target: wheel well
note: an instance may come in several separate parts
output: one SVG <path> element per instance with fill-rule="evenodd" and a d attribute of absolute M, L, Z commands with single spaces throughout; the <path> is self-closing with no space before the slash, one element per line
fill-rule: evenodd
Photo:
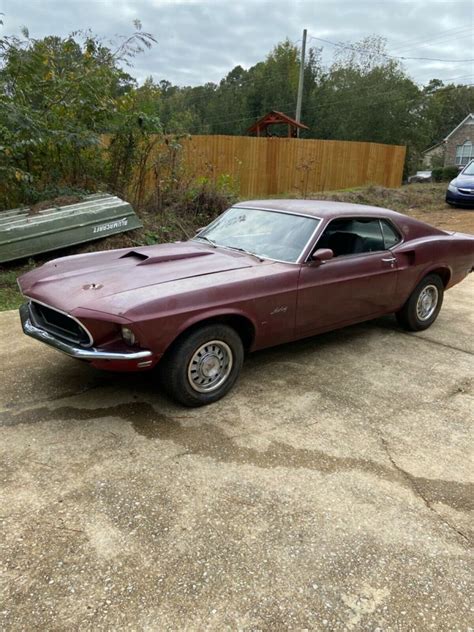
<path fill-rule="evenodd" d="M 241 339 L 246 352 L 250 349 L 255 337 L 255 329 L 253 324 L 247 317 L 236 314 L 223 314 L 198 321 L 180 333 L 165 351 L 166 353 L 180 340 L 186 335 L 204 326 L 215 323 L 216 324 L 225 324 L 231 327 L 237 332 Z"/>
<path fill-rule="evenodd" d="M 430 275 L 434 274 L 438 275 L 441 279 L 445 288 L 446 288 L 449 282 L 451 277 L 451 273 L 449 269 L 447 268 L 437 268 L 439 269 L 432 270 L 430 271 Z"/>

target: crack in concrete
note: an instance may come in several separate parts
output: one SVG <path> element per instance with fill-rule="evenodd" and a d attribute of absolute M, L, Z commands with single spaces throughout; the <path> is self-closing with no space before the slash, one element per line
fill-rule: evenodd
<path fill-rule="evenodd" d="M 474 352 L 469 351 L 449 344 L 434 340 L 430 338 L 412 333 L 402 331 L 403 334 L 414 338 L 420 341 L 428 342 L 434 345 L 439 346 L 453 350 L 457 352 L 461 352 L 466 354 L 470 356 L 474 356 Z"/>
<path fill-rule="evenodd" d="M 415 477 L 405 470 L 396 462 L 391 453 L 387 440 L 381 435 L 380 431 L 378 431 L 381 443 L 388 458 L 393 467 L 406 481 L 413 492 L 436 517 L 439 520 L 452 531 L 462 538 L 464 542 L 468 543 L 470 546 L 472 543 L 471 538 L 455 526 L 435 509 L 432 504 L 421 491 L 418 486 Z"/>
<path fill-rule="evenodd" d="M 407 478 L 407 473 L 402 479 L 400 471 L 394 471 L 395 465 L 389 466 L 385 464 L 359 457 L 335 456 L 318 449 L 296 448 L 280 441 L 272 440 L 265 451 L 234 444 L 237 436 L 229 436 L 219 426 L 225 419 L 220 418 L 212 424 L 210 419 L 198 425 L 181 424 L 179 420 L 189 421 L 189 416 L 167 415 L 145 402 L 130 402 L 125 404 L 95 408 L 76 408 L 72 407 L 42 408 L 10 414 L 5 420 L 7 426 L 57 420 L 66 424 L 79 420 L 94 420 L 110 417 L 117 417 L 130 423 L 136 432 L 152 440 L 171 441 L 179 447 L 181 452 L 212 459 L 217 462 L 253 465 L 262 468 L 286 467 L 292 469 L 306 468 L 326 474 L 350 470 L 360 471 L 391 481 L 402 482 L 412 488 L 416 481 L 417 490 L 429 504 L 441 502 L 461 511 L 468 511 L 474 507 L 472 485 L 455 481 L 435 480 L 418 477 Z M 381 436 L 379 429 L 375 428 L 379 441 Z"/>

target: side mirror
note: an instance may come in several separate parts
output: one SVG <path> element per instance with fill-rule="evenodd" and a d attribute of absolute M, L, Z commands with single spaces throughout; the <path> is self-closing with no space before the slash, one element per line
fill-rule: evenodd
<path fill-rule="evenodd" d="M 311 256 L 311 260 L 317 264 L 320 265 L 325 262 L 333 258 L 334 254 L 332 250 L 328 248 L 318 248 Z"/>

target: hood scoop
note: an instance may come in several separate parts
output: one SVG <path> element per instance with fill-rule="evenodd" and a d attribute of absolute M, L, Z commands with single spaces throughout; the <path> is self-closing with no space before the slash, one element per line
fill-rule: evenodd
<path fill-rule="evenodd" d="M 149 257 L 148 255 L 135 251 L 130 251 L 125 254 L 118 258 L 121 258 L 119 259 L 130 258 L 135 258 L 141 261 L 147 260 Z"/>
<path fill-rule="evenodd" d="M 150 255 L 144 253 L 138 250 L 134 250 L 128 252 L 120 257 L 120 259 L 129 258 L 133 258 L 139 260 L 138 266 L 147 265 L 165 262 L 175 261 L 200 257 L 212 255 L 214 253 L 203 251 L 197 251 L 191 250 L 187 252 L 175 253 L 150 254 Z"/>

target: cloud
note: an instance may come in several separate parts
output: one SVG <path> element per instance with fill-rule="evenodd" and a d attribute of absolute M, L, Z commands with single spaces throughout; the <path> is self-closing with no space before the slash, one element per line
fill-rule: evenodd
<path fill-rule="evenodd" d="M 181 85 L 199 85 L 210 81 L 217 82 L 237 64 L 248 67 L 265 58 L 274 45 L 288 37 L 292 41 L 298 42 L 305 26 L 311 36 L 334 41 L 356 41 L 368 35 L 377 34 L 387 38 L 389 52 L 408 57 L 431 57 L 445 59 L 472 59 L 474 16 L 470 0 L 439 1 L 413 0 L 362 1 L 358 3 L 332 0 L 324 3 L 302 0 L 290 4 L 285 0 L 264 1 L 254 0 L 204 0 L 68 0 L 30 0 L 20 3 L 16 0 L 0 0 L 0 12 L 5 13 L 4 33 L 17 33 L 23 24 L 29 28 L 32 37 L 41 37 L 51 34 L 64 35 L 75 30 L 89 28 L 108 39 L 116 39 L 117 35 L 131 33 L 133 19 L 141 19 L 144 28 L 157 38 L 158 44 L 135 60 L 133 74 L 140 80 L 151 74 L 156 80 L 165 79 Z M 404 64 L 411 76 L 421 84 L 434 77 L 447 81 L 456 78 L 459 82 L 473 83 L 474 67 L 473 63 L 455 63 L 406 60 Z M 332 57 L 333 47 L 311 39 L 310 45 L 323 46 L 323 59 L 328 63 Z"/>

